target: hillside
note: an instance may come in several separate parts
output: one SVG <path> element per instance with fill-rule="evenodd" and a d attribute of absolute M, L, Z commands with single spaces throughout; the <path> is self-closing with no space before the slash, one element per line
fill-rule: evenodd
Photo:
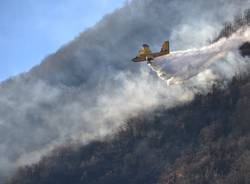
<path fill-rule="evenodd" d="M 250 172 L 250 139 L 249 135 L 250 131 L 250 118 L 249 114 L 250 108 L 250 78 L 243 80 L 234 80 L 227 90 L 215 90 L 206 96 L 197 96 L 193 102 L 184 106 L 169 110 L 159 109 L 153 112 L 149 112 L 130 120 L 111 140 L 91 142 L 85 146 L 70 146 L 58 148 L 51 155 L 44 158 L 37 164 L 20 169 L 8 184 L 50 184 L 54 183 L 67 184 L 71 183 L 74 184 L 86 183 L 90 184 L 117 183 L 125 184 L 130 183 L 188 183 L 193 184 L 208 183 L 245 184 L 249 183 Z"/>
<path fill-rule="evenodd" d="M 157 181 L 168 177 L 169 163 L 174 167 L 179 168 L 177 161 L 183 157 L 175 153 L 187 153 L 186 149 L 196 145 L 199 150 L 199 132 L 213 119 L 219 119 L 223 111 L 209 112 L 213 106 L 209 106 L 212 96 L 221 95 L 225 101 L 223 94 L 231 96 L 230 90 L 226 88 L 231 81 L 233 76 L 244 76 L 250 67 L 247 57 L 243 58 L 239 55 L 238 47 L 242 45 L 242 55 L 248 56 L 248 44 L 241 45 L 249 39 L 250 28 L 244 31 L 245 26 L 249 25 L 249 11 L 244 10 L 249 7 L 249 0 L 230 0 L 226 2 L 219 0 L 204 1 L 162 0 L 134 0 L 125 2 L 123 7 L 106 16 L 94 26 L 84 31 L 69 43 L 63 46 L 56 52 L 45 58 L 41 63 L 25 73 L 15 76 L 0 84 L 0 184 L 4 183 L 7 177 L 13 178 L 11 183 L 47 183 L 56 183 L 60 182 L 77 183 L 83 179 L 85 183 L 120 180 L 141 181 L 146 175 L 149 182 Z M 171 63 L 185 75 L 192 69 L 198 78 L 189 81 L 189 87 L 179 86 L 170 88 L 144 63 L 136 64 L 129 61 L 136 54 L 141 44 L 145 42 L 151 45 L 152 50 L 159 50 L 162 40 L 170 39 L 173 62 L 165 58 L 163 62 L 167 64 Z M 248 80 L 244 78 L 235 80 L 239 89 L 246 84 Z M 195 122 L 203 116 L 208 118 L 203 125 Z M 219 33 L 225 21 L 233 22 Z M 17 169 L 27 165 L 26 169 L 19 170 L 16 175 L 11 177 Z M 229 106 L 225 113 L 235 112 Z M 143 153 L 152 147 L 152 151 L 148 155 Z M 241 18 L 233 21 L 236 14 L 240 14 Z M 209 107 L 206 112 L 201 110 L 207 107 L 206 101 Z M 210 43 L 218 35 L 217 42 Z M 215 93 L 210 92 L 213 84 Z M 208 71 L 205 64 L 211 64 Z M 219 104 L 218 109 L 223 108 L 223 104 Z M 196 64 L 204 67 L 191 67 Z M 194 127 L 189 123 L 194 120 Z M 229 38 L 219 40 L 222 36 Z M 194 110 L 189 113 L 186 108 Z M 218 82 L 224 82 L 221 87 Z M 37 163 L 42 157 L 43 161 Z M 190 128 L 195 128 L 192 133 Z M 138 163 L 133 161 L 138 158 Z M 155 140 L 156 144 L 152 145 Z"/>
<path fill-rule="evenodd" d="M 194 184 L 206 183 L 245 184 L 250 183 L 250 118 L 249 114 L 250 110 L 250 76 L 239 79 L 234 78 L 228 88 L 224 89 L 218 89 L 216 85 L 207 96 L 197 95 L 193 101 L 182 106 L 167 110 L 162 107 L 152 111 L 145 112 L 134 118 L 129 119 L 126 124 L 120 128 L 119 132 L 103 141 L 93 141 L 84 146 L 78 145 L 62 146 L 55 150 L 49 155 L 43 158 L 39 163 L 19 169 L 15 175 L 7 184 L 53 184 L 57 183 L 64 184 L 76 184 L 80 183 L 97 184 L 118 184 L 139 183 L 150 184 L 154 183 L 165 184 L 177 183 Z M 250 52 L 245 52 L 247 43 L 240 47 L 249 58 Z"/>

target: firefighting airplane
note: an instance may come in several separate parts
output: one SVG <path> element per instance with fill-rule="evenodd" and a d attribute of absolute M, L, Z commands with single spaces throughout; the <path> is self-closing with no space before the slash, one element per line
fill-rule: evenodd
<path fill-rule="evenodd" d="M 152 53 L 150 49 L 148 44 L 143 44 L 142 48 L 139 50 L 138 55 L 134 58 L 131 60 L 134 62 L 141 62 L 145 61 L 149 62 L 153 60 L 158 57 L 169 54 L 170 52 L 169 45 L 169 41 L 164 41 L 164 42 L 160 51 L 161 52 Z"/>

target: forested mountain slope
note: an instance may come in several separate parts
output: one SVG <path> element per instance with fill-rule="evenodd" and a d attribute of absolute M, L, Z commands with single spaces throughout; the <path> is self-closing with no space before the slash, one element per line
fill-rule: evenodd
<path fill-rule="evenodd" d="M 54 150 L 50 155 L 43 158 L 39 163 L 20 169 L 7 184 L 53 184 L 57 183 L 64 184 L 78 184 L 82 183 L 93 184 L 142 183 L 146 184 L 161 183 L 174 183 L 197 184 L 204 183 L 246 184 L 250 182 L 250 113 L 250 76 L 243 78 L 234 78 L 227 89 L 219 89 L 215 85 L 212 92 L 205 96 L 197 95 L 192 102 L 182 106 L 167 110 L 161 107 L 153 111 L 144 112 L 139 116 L 128 120 L 125 126 L 121 127 L 119 132 L 103 141 L 95 141 L 83 146 L 76 145 L 64 146 Z"/>

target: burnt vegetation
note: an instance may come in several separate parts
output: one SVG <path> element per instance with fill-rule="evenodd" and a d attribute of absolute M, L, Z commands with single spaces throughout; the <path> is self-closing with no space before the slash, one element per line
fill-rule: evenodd
<path fill-rule="evenodd" d="M 227 89 L 218 89 L 215 85 L 211 93 L 205 96 L 197 95 L 193 101 L 188 104 L 171 109 L 165 109 L 162 107 L 150 112 L 144 113 L 137 117 L 131 119 L 111 138 L 101 141 L 94 141 L 84 146 L 80 145 L 63 146 L 54 150 L 51 154 L 43 158 L 39 163 L 21 168 L 16 173 L 7 183 L 12 184 L 125 184 L 210 184 L 250 184 L 250 76 L 242 78 L 234 78 Z M 244 53 L 247 58 L 250 54 L 249 49 L 249 43 L 245 43 L 239 50 Z M 226 26 L 223 30 L 220 36 L 229 36 L 232 28 L 231 26 Z M 244 21 L 249 23 L 250 10 L 244 14 Z M 235 25 L 241 24 L 241 19 L 235 22 Z"/>
<path fill-rule="evenodd" d="M 245 26 L 250 26 L 250 9 L 247 9 L 243 14 L 239 14 L 237 17 L 236 15 L 233 22 L 227 22 L 225 23 L 223 28 L 220 32 L 218 36 L 214 41 L 216 41 L 221 38 L 224 37 L 228 37 L 232 35 L 235 32 L 241 28 Z"/>

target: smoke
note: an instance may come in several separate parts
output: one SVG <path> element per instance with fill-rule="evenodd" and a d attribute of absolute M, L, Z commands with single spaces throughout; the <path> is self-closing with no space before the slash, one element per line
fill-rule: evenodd
<path fill-rule="evenodd" d="M 169 55 L 160 58 L 149 64 L 162 81 L 153 78 L 146 69 L 142 69 L 139 74 L 123 73 L 115 78 L 120 81 L 121 87 L 106 92 L 98 98 L 99 106 L 103 107 L 99 112 L 104 119 L 111 119 L 119 122 L 123 121 L 125 117 L 129 117 L 137 114 L 137 112 L 148 109 L 153 109 L 159 105 L 163 105 L 168 108 L 190 101 L 197 93 L 202 94 L 207 94 L 211 89 L 214 84 L 222 88 L 226 87 L 233 77 L 245 76 L 249 71 L 250 67 L 249 58 L 243 58 L 239 53 L 238 47 L 249 39 L 250 28 L 244 30 L 240 30 L 227 39 L 224 38 L 213 44 L 197 49 L 193 49 L 181 51 L 173 52 Z M 169 80 L 177 82 L 178 84 L 168 86 L 165 82 L 169 82 Z M 94 114 L 98 114 L 96 111 Z"/>
<path fill-rule="evenodd" d="M 142 111 L 153 109 L 161 104 L 168 108 L 191 100 L 196 92 L 207 92 L 212 84 L 218 79 L 224 78 L 228 80 L 237 73 L 246 70 L 243 64 L 247 62 L 236 53 L 237 44 L 233 46 L 234 40 L 223 40 L 213 45 L 200 49 L 194 49 L 176 52 L 166 58 L 162 58 L 162 63 L 167 63 L 167 67 L 162 66 L 167 73 L 181 77 L 190 82 L 186 85 L 177 85 L 168 87 L 163 80 L 159 80 L 145 63 L 141 64 L 135 64 L 129 61 L 136 53 L 141 43 L 147 42 L 156 50 L 163 40 L 170 38 L 171 50 L 177 50 L 203 46 L 222 26 L 222 22 L 232 19 L 236 12 L 240 12 L 249 4 L 249 0 L 236 1 L 227 1 L 226 6 L 224 1 L 218 0 L 207 2 L 194 0 L 186 2 L 174 0 L 166 2 L 165 0 L 135 0 L 124 5 L 124 7 L 107 16 L 95 26 L 85 31 L 73 41 L 63 47 L 56 53 L 47 57 L 39 66 L 34 67 L 31 71 L 12 78 L 0 85 L 0 171 L 2 176 L 19 166 L 38 161 L 41 156 L 45 154 L 56 146 L 66 142 L 70 143 L 76 141 L 86 143 L 90 140 L 99 138 L 111 133 L 131 116 L 136 116 Z M 222 51 L 226 53 L 221 57 Z M 194 75 L 190 79 L 186 77 Z M 231 69 L 234 67 L 240 70 Z M 186 75 L 189 70 L 190 74 Z"/>
<path fill-rule="evenodd" d="M 149 65 L 156 74 L 169 85 L 174 84 L 179 84 L 191 87 L 198 86 L 207 85 L 212 82 L 216 81 L 217 83 L 223 80 L 224 83 L 228 83 L 235 76 L 243 75 L 248 72 L 249 67 L 249 63 L 243 58 L 239 54 L 239 48 L 244 42 L 249 41 L 249 36 L 250 30 L 246 27 L 241 29 L 234 34 L 228 39 L 224 38 L 215 43 L 203 47 L 198 49 L 192 49 L 181 51 L 176 51 L 166 56 L 161 57 L 157 59 L 152 63 L 149 63 Z M 209 89 L 205 90 L 209 92 Z"/>

